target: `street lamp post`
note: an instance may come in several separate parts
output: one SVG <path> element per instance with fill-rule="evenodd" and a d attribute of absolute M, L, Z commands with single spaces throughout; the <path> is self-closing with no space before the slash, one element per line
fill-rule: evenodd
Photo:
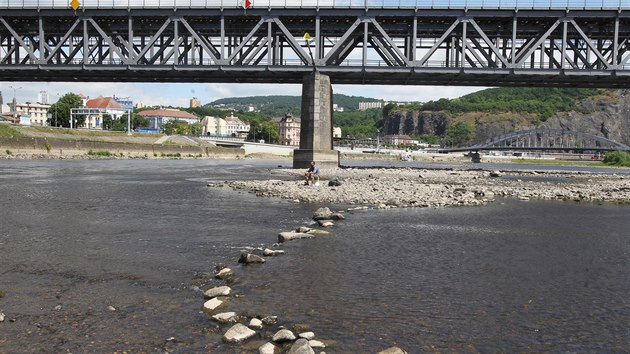
<path fill-rule="evenodd" d="M 55 127 L 58 127 L 57 114 L 58 105 L 59 101 L 59 93 L 56 94 L 57 100 L 55 104 Z"/>

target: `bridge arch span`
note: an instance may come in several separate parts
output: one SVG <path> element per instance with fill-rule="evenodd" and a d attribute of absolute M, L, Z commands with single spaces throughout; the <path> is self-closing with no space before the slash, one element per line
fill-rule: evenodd
<path fill-rule="evenodd" d="M 482 143 L 470 147 L 471 150 L 477 149 L 481 150 L 485 149 L 502 148 L 547 149 L 580 149 L 585 150 L 591 148 L 597 150 L 621 150 L 630 151 L 630 147 L 606 138 L 583 132 L 579 132 L 561 129 L 534 129 L 528 130 L 513 132 L 489 139 Z"/>

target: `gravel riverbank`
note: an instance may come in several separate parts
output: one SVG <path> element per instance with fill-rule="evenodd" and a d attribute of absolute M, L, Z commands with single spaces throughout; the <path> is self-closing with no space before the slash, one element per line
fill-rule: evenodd
<path fill-rule="evenodd" d="M 630 185 L 628 176 L 614 174 L 600 174 L 580 172 L 523 170 L 524 171 L 494 171 L 449 169 L 441 170 L 402 168 L 393 169 L 377 168 L 341 168 L 324 171 L 319 187 L 305 186 L 302 177 L 303 170 L 283 169 L 272 170 L 268 180 L 239 181 L 225 182 L 232 188 L 250 191 L 260 196 L 282 198 L 302 202 L 352 204 L 379 208 L 398 207 L 437 207 L 461 205 L 478 205 L 490 202 L 497 196 L 512 197 L 524 200 L 534 199 L 624 203 L 630 203 Z"/>

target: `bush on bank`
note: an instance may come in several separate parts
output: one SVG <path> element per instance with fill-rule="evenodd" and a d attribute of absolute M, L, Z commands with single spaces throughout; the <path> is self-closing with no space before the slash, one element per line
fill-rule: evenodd
<path fill-rule="evenodd" d="M 606 153 L 603 162 L 609 165 L 621 166 L 626 167 L 630 167 L 630 153 L 623 151 L 612 151 Z"/>
<path fill-rule="evenodd" d="M 97 151 L 89 150 L 87 154 L 90 156 L 98 156 L 111 157 L 116 155 L 108 151 Z"/>

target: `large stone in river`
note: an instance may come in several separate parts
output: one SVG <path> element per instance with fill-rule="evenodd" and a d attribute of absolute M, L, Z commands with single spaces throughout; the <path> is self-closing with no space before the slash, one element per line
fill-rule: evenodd
<path fill-rule="evenodd" d="M 252 318 L 249 323 L 248 327 L 256 329 L 262 329 L 263 325 L 263 323 L 260 319 L 256 318 Z"/>
<path fill-rule="evenodd" d="M 313 339 L 312 339 L 308 341 L 308 342 L 312 349 L 313 348 L 325 348 L 326 346 L 323 342 Z"/>
<path fill-rule="evenodd" d="M 378 354 L 407 354 L 407 352 L 397 347 L 391 347 L 387 349 L 379 352 Z"/>
<path fill-rule="evenodd" d="M 311 238 L 314 236 L 313 235 L 306 233 L 302 233 L 290 231 L 285 231 L 287 232 L 281 232 L 278 236 L 278 241 L 280 242 L 284 242 L 297 239 L 307 238 Z"/>
<path fill-rule="evenodd" d="M 256 332 L 252 330 L 243 324 L 238 323 L 233 326 L 224 334 L 223 339 L 225 342 L 232 343 L 239 343 L 244 341 L 256 335 Z"/>
<path fill-rule="evenodd" d="M 333 213 L 328 207 L 324 207 L 317 209 L 314 213 L 313 218 L 314 220 L 329 219 Z"/>
<path fill-rule="evenodd" d="M 345 218 L 345 216 L 341 213 L 337 212 L 330 214 L 330 219 L 333 220 L 344 220 Z"/>
<path fill-rule="evenodd" d="M 303 338 L 309 340 L 313 339 L 315 336 L 314 332 L 308 331 L 310 332 L 305 332 L 299 333 L 298 337 Z"/>
<path fill-rule="evenodd" d="M 211 318 L 216 321 L 220 323 L 231 323 L 236 322 L 236 313 L 234 312 L 225 312 L 223 313 L 216 314 L 211 317 Z"/>
<path fill-rule="evenodd" d="M 328 219 L 320 219 L 322 220 L 317 220 L 318 224 L 323 227 L 329 227 L 334 226 L 334 224 L 332 220 Z"/>
<path fill-rule="evenodd" d="M 292 341 L 296 339 L 296 336 L 289 330 L 285 329 L 281 329 L 274 334 L 272 340 L 275 342 L 281 342 Z"/>
<path fill-rule="evenodd" d="M 315 354 L 314 350 L 313 350 L 309 344 L 308 340 L 301 338 L 296 341 L 291 347 L 288 353 L 291 354 Z"/>
<path fill-rule="evenodd" d="M 207 312 L 211 312 L 223 304 L 223 301 L 216 298 L 212 298 L 204 303 L 203 308 L 203 310 Z"/>
<path fill-rule="evenodd" d="M 229 277 L 233 275 L 234 274 L 232 270 L 229 268 L 224 268 L 220 270 L 215 275 L 215 277 L 219 279 L 224 279 Z"/>
<path fill-rule="evenodd" d="M 265 263 L 265 259 L 257 255 L 250 253 L 242 253 L 240 257 L 238 262 L 241 263 L 247 264 L 256 263 Z"/>
<path fill-rule="evenodd" d="M 203 295 L 207 298 L 213 298 L 219 296 L 226 296 L 230 294 L 231 290 L 232 289 L 228 286 L 218 286 L 220 287 L 216 287 L 206 290 Z"/>
<path fill-rule="evenodd" d="M 263 345 L 259 347 L 259 354 L 274 354 L 277 352 L 279 352 L 279 350 L 276 346 L 269 342 L 268 342 Z"/>

